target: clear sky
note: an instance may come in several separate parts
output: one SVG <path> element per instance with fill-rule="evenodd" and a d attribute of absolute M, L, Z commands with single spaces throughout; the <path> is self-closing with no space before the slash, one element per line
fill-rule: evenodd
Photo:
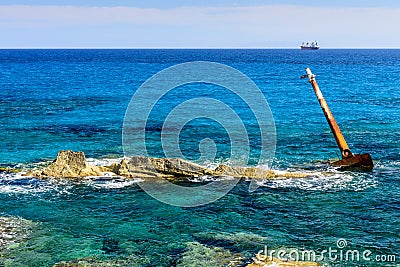
<path fill-rule="evenodd" d="M 73 0 L 30 0 L 0 0 L 0 48 L 64 47 L 167 48 L 232 48 L 240 47 L 259 48 L 280 47 L 287 48 L 298 47 L 301 42 L 317 40 L 322 47 L 337 48 L 400 48 L 400 1 L 390 0 L 358 0 L 315 1 L 285 0 L 281 1 L 273 0 L 152 0 L 91 0 L 87 1 Z"/>

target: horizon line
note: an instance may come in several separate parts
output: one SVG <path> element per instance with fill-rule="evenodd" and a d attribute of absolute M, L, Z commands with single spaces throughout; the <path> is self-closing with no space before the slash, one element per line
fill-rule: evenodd
<path fill-rule="evenodd" d="M 81 47 L 0 47 L 0 50 L 25 49 L 100 49 L 98 50 L 105 49 L 135 49 L 182 49 L 216 49 L 214 50 L 221 49 L 241 49 L 245 50 L 254 49 L 296 49 L 300 50 L 300 46 L 292 47 L 121 47 L 117 47 L 119 46 L 113 47 L 88 47 L 85 46 Z M 319 49 L 320 50 L 346 49 L 400 49 L 400 47 L 324 47 Z"/>

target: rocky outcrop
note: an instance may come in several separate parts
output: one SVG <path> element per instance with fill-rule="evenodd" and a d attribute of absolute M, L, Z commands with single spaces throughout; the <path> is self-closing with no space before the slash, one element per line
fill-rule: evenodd
<path fill-rule="evenodd" d="M 139 157 L 134 157 L 129 160 L 128 164 L 130 172 L 133 172 L 139 174 L 143 173 L 147 173 L 153 175 L 167 177 L 192 177 L 208 175 L 212 175 L 213 170 L 207 168 L 202 166 L 182 159 L 176 158 L 157 158 L 143 157 L 137 156 Z"/>
<path fill-rule="evenodd" d="M 85 156 L 83 152 L 74 152 L 70 150 L 60 150 L 55 161 L 43 170 L 37 171 L 30 173 L 31 175 L 41 177 L 50 177 L 71 178 L 91 176 L 101 176 L 103 171 L 105 171 L 105 168 L 94 166 L 87 164 Z"/>
<path fill-rule="evenodd" d="M 55 161 L 43 170 L 35 171 L 28 173 L 27 176 L 46 177 L 75 178 L 79 177 L 96 176 L 101 176 L 103 172 L 111 172 L 117 175 L 129 178 L 155 178 L 160 177 L 173 180 L 190 177 L 198 177 L 207 175 L 219 177 L 228 176 L 239 178 L 265 179 L 300 178 L 309 176 L 309 174 L 300 173 L 278 172 L 255 167 L 236 167 L 224 165 L 219 165 L 215 170 L 178 158 L 156 158 L 137 156 L 128 159 L 124 159 L 119 163 L 113 164 L 109 166 L 94 166 L 87 164 L 84 152 L 74 152 L 69 150 L 65 151 L 64 150 L 59 152 Z"/>
<path fill-rule="evenodd" d="M 158 172 L 166 175 L 181 176 L 191 176 L 191 177 L 195 176 L 212 175 L 213 171 L 200 165 L 193 163 L 187 161 L 182 159 L 176 158 L 162 158 L 164 159 L 156 158 L 147 158 L 150 162 L 150 168 L 154 168 Z M 136 158 L 134 158 L 129 162 L 133 165 L 136 165 Z"/>
<path fill-rule="evenodd" d="M 124 158 L 120 163 L 111 165 L 109 169 L 116 174 L 122 176 L 131 178 L 132 177 L 150 178 L 153 177 L 173 178 L 188 177 L 192 177 L 208 175 L 212 175 L 213 170 L 191 162 L 176 158 L 154 158 L 139 156 L 135 156 L 128 160 Z"/>
<path fill-rule="evenodd" d="M 161 177 L 168 178 L 173 177 L 174 179 L 182 177 L 197 177 L 207 175 L 219 177 L 224 176 L 229 176 L 237 178 L 266 179 L 298 178 L 310 176 L 309 174 L 295 173 L 289 173 L 285 172 L 279 173 L 273 171 L 255 167 L 235 167 L 224 165 L 219 165 L 215 170 L 178 158 L 155 158 L 136 156 L 129 160 L 124 160 L 119 164 L 117 164 L 112 168 L 115 173 L 122 176 L 131 177 Z"/>
<path fill-rule="evenodd" d="M 253 260 L 254 262 L 247 265 L 246 267 L 266 267 L 270 266 L 279 267 L 304 267 L 323 266 L 315 262 L 303 261 L 279 260 L 281 259 L 274 258 L 268 257 L 270 256 L 265 257 L 266 259 L 263 258 L 257 255 Z"/>

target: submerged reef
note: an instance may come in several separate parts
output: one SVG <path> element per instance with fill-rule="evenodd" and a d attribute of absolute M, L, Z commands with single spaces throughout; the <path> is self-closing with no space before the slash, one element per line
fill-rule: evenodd
<path fill-rule="evenodd" d="M 17 247 L 21 243 L 28 239 L 37 224 L 32 221 L 17 217 L 5 216 L 0 218 L 0 260 L 1 258 L 2 251 L 6 250 L 10 248 Z M 0 263 L 1 266 L 1 260 Z"/>
<path fill-rule="evenodd" d="M 210 246 L 197 242 L 187 242 L 185 251 L 181 253 L 179 259 L 174 266 L 179 267 L 252 267 L 302 267 L 323 266 L 316 262 L 281 260 L 274 258 L 264 257 L 261 261 L 259 255 L 256 255 L 251 263 L 239 253 L 233 253 L 227 249 L 214 246 Z M 119 267 L 146 266 L 155 266 L 150 259 L 132 255 L 124 259 L 116 259 L 112 260 L 108 259 L 100 259 L 96 256 L 79 259 L 75 259 L 70 261 L 63 261 L 55 264 L 53 267 Z"/>
<path fill-rule="evenodd" d="M 80 259 L 76 259 L 69 261 L 64 261 L 54 264 L 53 267 L 121 267 L 144 266 L 149 266 L 149 261 L 145 259 L 141 259 L 137 257 L 133 256 L 132 256 L 125 259 L 119 259 L 111 260 L 99 259 L 96 257 L 89 257 Z"/>
<path fill-rule="evenodd" d="M 223 266 L 238 267 L 242 265 L 243 257 L 239 254 L 233 254 L 228 250 L 219 247 L 215 247 L 207 246 L 203 244 L 196 242 L 187 242 L 187 250 L 183 253 L 180 261 L 177 265 L 177 267 L 200 267 Z"/>
<path fill-rule="evenodd" d="M 106 172 L 110 172 L 116 175 L 128 178 L 163 178 L 173 180 L 210 175 L 209 176 L 221 177 L 228 176 L 236 178 L 265 179 L 305 178 L 311 174 L 292 172 L 278 172 L 255 167 L 243 167 L 220 165 L 213 169 L 209 168 L 178 158 L 155 158 L 139 156 L 121 160 L 121 162 L 112 164 L 108 166 L 94 166 L 87 163 L 85 156 L 83 152 L 76 152 L 69 150 L 61 150 L 58 154 L 56 159 L 47 167 L 43 169 L 29 171 L 24 175 L 44 178 L 48 177 L 67 178 L 81 178 L 91 176 L 101 176 Z"/>

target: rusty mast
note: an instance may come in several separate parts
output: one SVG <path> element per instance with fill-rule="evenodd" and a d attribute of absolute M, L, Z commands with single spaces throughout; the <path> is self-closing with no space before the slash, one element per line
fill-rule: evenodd
<path fill-rule="evenodd" d="M 373 168 L 373 163 L 370 154 L 359 154 L 353 155 L 329 107 L 316 81 L 315 76 L 311 71 L 310 68 L 306 68 L 306 75 L 301 76 L 301 78 L 308 78 L 308 79 L 312 86 L 322 109 L 328 123 L 333 134 L 337 144 L 341 152 L 342 159 L 331 164 L 333 166 L 341 167 L 343 169 L 350 169 L 371 171 Z"/>

